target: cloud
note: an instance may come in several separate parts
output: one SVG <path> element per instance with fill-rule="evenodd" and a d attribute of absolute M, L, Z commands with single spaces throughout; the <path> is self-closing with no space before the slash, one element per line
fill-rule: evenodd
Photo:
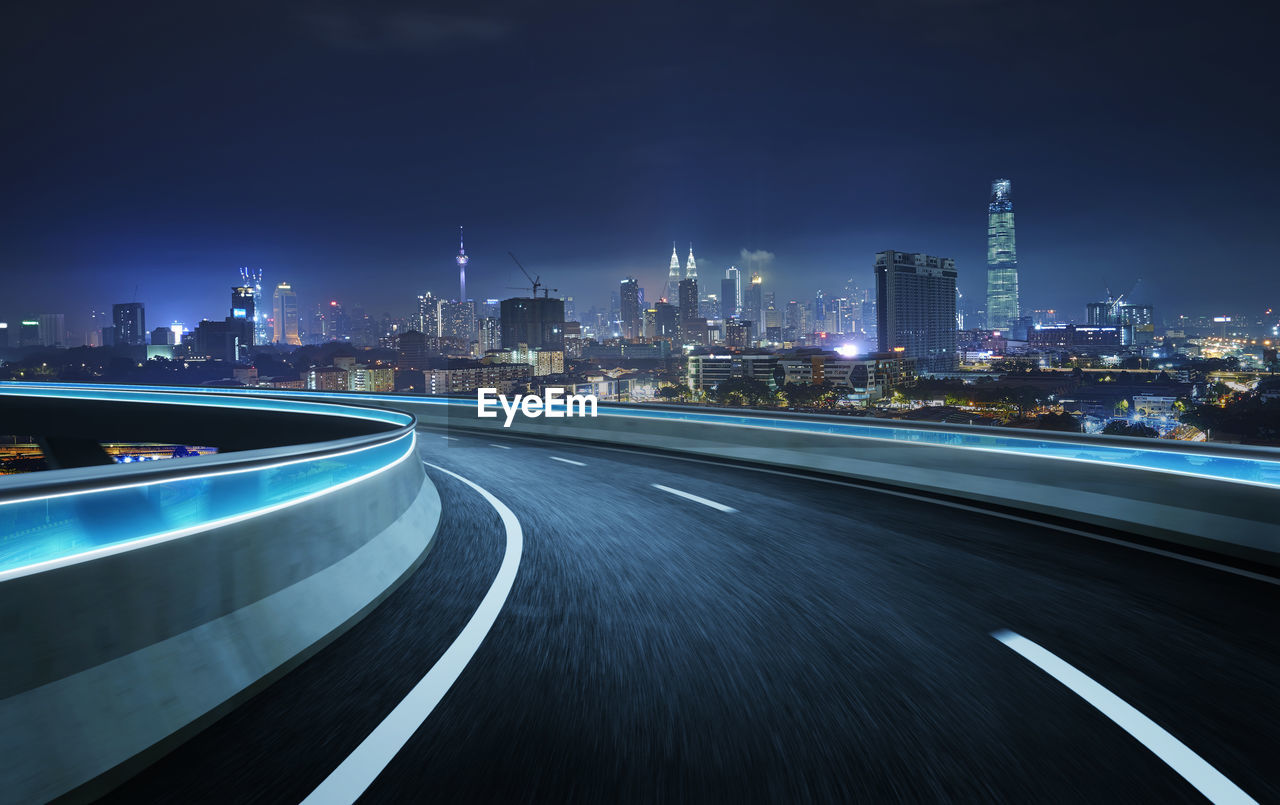
<path fill-rule="evenodd" d="M 509 35 L 514 27 L 511 20 L 499 17 L 423 11 L 408 9 L 384 11 L 367 11 L 330 9 L 302 14 L 301 21 L 306 32 L 323 43 L 337 49 L 353 51 L 396 51 L 437 50 L 468 44 L 499 41 Z"/>
<path fill-rule="evenodd" d="M 771 269 L 776 255 L 772 252 L 765 250 L 750 250 L 742 248 L 739 254 L 741 263 L 740 268 L 748 274 L 758 272 L 762 274 Z"/>

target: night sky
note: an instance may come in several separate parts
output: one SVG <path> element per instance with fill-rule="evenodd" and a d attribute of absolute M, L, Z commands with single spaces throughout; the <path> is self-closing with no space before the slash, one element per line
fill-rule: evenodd
<path fill-rule="evenodd" d="M 784 300 L 840 291 L 851 276 L 869 287 L 874 251 L 889 248 L 955 257 L 966 298 L 985 295 L 985 207 L 991 178 L 1013 179 L 1024 309 L 1051 307 L 1082 319 L 1084 302 L 1144 280 L 1135 301 L 1156 303 L 1159 313 L 1260 310 L 1280 301 L 1276 53 L 1273 22 L 1231 2 L 1189 6 L 1011 0 L 886 0 L 868 4 L 637 3 L 289 4 L 10 4 L 0 13 L 3 159 L 0 250 L 6 286 L 0 320 L 64 311 L 72 330 L 86 326 L 88 309 L 135 298 L 146 303 L 148 326 L 223 317 L 239 265 L 262 267 L 269 285 L 291 280 L 306 306 L 331 297 L 378 314 L 406 315 L 416 292 L 456 295 L 456 227 L 467 226 L 470 296 L 508 296 L 523 281 L 507 250 L 585 310 L 634 273 L 653 299 L 664 281 L 672 241 L 694 244 L 701 275 L 716 282 L 745 249 L 770 252 L 765 285 Z"/>

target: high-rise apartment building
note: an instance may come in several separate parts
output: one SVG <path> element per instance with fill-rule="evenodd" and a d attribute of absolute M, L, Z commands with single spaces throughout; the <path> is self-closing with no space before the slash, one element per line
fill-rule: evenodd
<path fill-rule="evenodd" d="M 536 298 L 512 298 L 501 301 L 501 336 L 503 349 L 512 349 L 523 343 L 530 349 L 564 350 L 564 302 L 557 298 L 540 297 Z"/>
<path fill-rule="evenodd" d="M 273 299 L 273 334 L 275 343 L 296 346 L 301 345 L 299 329 L 299 314 L 297 296 L 289 283 L 283 282 L 276 286 Z"/>
<path fill-rule="evenodd" d="M 1011 328 L 1020 316 L 1019 283 L 1013 205 L 1011 198 L 1011 181 L 1006 179 L 1000 179 L 992 182 L 992 189 L 988 210 L 988 235 L 986 328 L 998 330 Z"/>
<path fill-rule="evenodd" d="M 877 254 L 875 268 L 877 295 L 877 338 L 879 351 L 900 353 L 905 357 L 915 357 L 917 370 L 923 372 L 948 372 L 957 369 L 956 272 L 953 260 L 921 254 L 886 251 Z"/>
<path fill-rule="evenodd" d="M 479 350 L 481 354 L 493 350 L 502 348 L 500 318 L 487 316 L 480 319 L 478 329 Z"/>
<path fill-rule="evenodd" d="M 114 304 L 112 311 L 115 345 L 133 346 L 145 345 L 145 323 L 144 304 L 136 302 Z"/>
<path fill-rule="evenodd" d="M 638 280 L 632 276 L 621 281 L 619 296 L 619 324 L 622 336 L 628 339 L 636 339 L 642 336 L 642 324 Z"/>
<path fill-rule="evenodd" d="M 433 296 L 431 292 L 427 291 L 417 297 L 417 314 L 413 323 L 413 328 L 431 338 L 438 338 L 441 333 L 440 300 Z"/>

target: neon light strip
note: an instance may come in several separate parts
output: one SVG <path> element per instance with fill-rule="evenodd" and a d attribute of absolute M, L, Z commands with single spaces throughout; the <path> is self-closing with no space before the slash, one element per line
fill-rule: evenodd
<path fill-rule="evenodd" d="M 79 495 L 198 480 L 208 478 L 264 471 L 297 464 L 337 458 L 386 446 L 413 434 L 416 440 L 416 431 L 399 436 L 393 440 L 330 454 L 307 456 L 247 467 L 176 476 L 115 485 L 108 485 L 8 500 L 0 500 L 0 506 L 21 503 L 49 500 Z"/>
<path fill-rule="evenodd" d="M 240 522 L 294 506 L 351 486 L 380 474 L 398 465 L 416 452 L 416 432 L 409 432 L 410 445 L 407 451 L 397 459 L 377 469 L 327 488 L 306 494 L 290 500 L 181 529 L 115 543 L 88 551 L 0 571 L 0 582 L 91 560 L 177 539 Z"/>

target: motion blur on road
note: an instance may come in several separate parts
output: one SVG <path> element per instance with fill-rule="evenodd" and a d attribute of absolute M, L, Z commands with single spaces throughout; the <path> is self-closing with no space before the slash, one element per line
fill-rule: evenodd
<path fill-rule="evenodd" d="M 523 555 L 514 586 L 492 629 L 449 691 L 403 747 L 389 753 L 363 800 L 503 801 L 806 800 L 913 801 L 1202 801 L 1195 788 L 1148 747 L 1058 680 L 991 636 L 1006 629 L 1033 641 L 1126 702 L 1259 802 L 1280 800 L 1274 757 L 1280 742 L 1280 636 L 1275 628 L 1276 586 L 1265 580 L 1074 534 L 907 496 L 796 476 L 636 452 L 421 431 L 422 460 L 466 477 L 510 507 L 523 527 Z M 434 548 L 416 574 L 358 626 L 299 668 L 118 789 L 107 801 L 301 801 L 350 755 L 450 647 L 492 584 L 507 545 L 498 512 L 462 480 L 428 467 L 444 499 L 444 518 Z"/>

